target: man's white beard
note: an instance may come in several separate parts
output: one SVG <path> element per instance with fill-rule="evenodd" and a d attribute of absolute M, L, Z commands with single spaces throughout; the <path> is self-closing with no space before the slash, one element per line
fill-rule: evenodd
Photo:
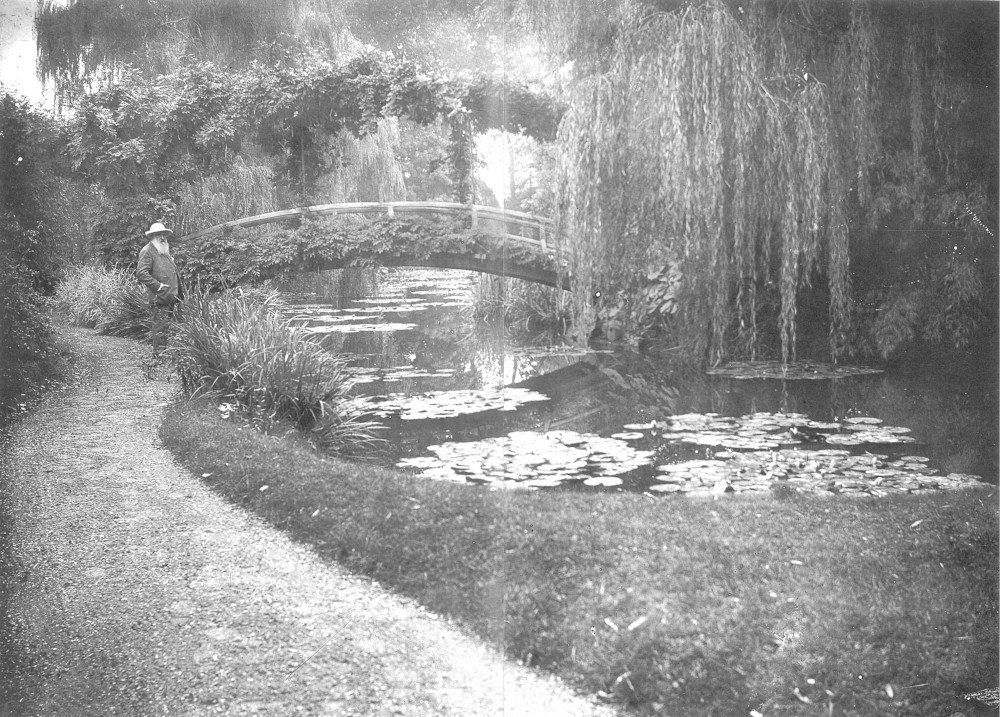
<path fill-rule="evenodd" d="M 170 256 L 169 246 L 167 241 L 157 238 L 153 238 L 152 242 L 157 251 L 162 255 L 166 256 Z"/>

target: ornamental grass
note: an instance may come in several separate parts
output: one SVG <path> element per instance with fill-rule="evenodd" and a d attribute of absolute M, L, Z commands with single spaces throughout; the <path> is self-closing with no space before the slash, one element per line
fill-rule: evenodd
<path fill-rule="evenodd" d="M 377 441 L 375 435 L 376 425 L 347 397 L 353 381 L 345 370 L 346 360 L 328 352 L 313 340 L 306 329 L 294 325 L 279 311 L 281 304 L 278 292 L 245 292 L 237 290 L 214 295 L 195 291 L 185 302 L 167 353 L 174 362 L 185 390 L 192 396 L 206 396 L 216 401 L 235 404 L 257 426 L 267 426 L 278 421 L 290 422 L 300 429 L 309 431 L 314 443 L 330 453 L 349 453 L 369 450 Z"/>
<path fill-rule="evenodd" d="M 151 319 L 151 312 L 146 293 L 131 271 L 94 265 L 80 265 L 68 269 L 56 292 L 56 307 L 66 315 L 71 325 L 96 329 L 100 334 L 141 339 L 149 334 Z"/>

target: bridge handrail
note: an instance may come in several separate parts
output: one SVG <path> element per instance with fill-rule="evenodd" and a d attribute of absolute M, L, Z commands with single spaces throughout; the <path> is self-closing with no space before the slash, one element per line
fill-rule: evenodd
<path fill-rule="evenodd" d="M 415 212 L 426 211 L 456 214 L 471 214 L 473 228 L 477 228 L 481 219 L 504 222 L 505 227 L 504 237 L 509 240 L 539 248 L 549 254 L 555 250 L 547 244 L 546 235 L 553 231 L 553 222 L 549 219 L 528 213 L 479 205 L 471 205 L 443 202 L 357 202 L 316 205 L 277 211 L 224 222 L 180 237 L 179 241 L 193 240 L 228 229 L 253 227 L 290 219 L 300 216 L 350 214 L 379 214 L 384 212 L 388 216 L 394 216 L 398 212 Z M 511 224 L 539 230 L 539 239 L 509 233 L 505 228 Z"/>

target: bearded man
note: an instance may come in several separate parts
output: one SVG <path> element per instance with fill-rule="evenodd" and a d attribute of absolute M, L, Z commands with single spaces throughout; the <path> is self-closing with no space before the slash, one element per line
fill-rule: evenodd
<path fill-rule="evenodd" d="M 150 336 L 154 357 L 158 357 L 166 346 L 168 323 L 172 319 L 175 306 L 185 297 L 177 268 L 170 254 L 169 237 L 173 232 L 161 223 L 152 223 L 145 236 L 151 240 L 139 251 L 136 273 L 137 279 L 146 289 L 152 313 Z"/>

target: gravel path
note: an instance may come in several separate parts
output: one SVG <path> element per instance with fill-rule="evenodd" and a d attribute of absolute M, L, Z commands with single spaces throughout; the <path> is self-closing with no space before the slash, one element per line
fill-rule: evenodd
<path fill-rule="evenodd" d="M 80 356 L 78 381 L 40 404 L 12 433 L 6 464 L 15 561 L 21 568 L 9 611 L 19 648 L 15 652 L 22 702 L 13 714 L 66 716 L 145 715 L 612 715 L 609 710 L 572 694 L 563 684 L 510 663 L 427 610 L 318 559 L 312 552 L 219 498 L 177 464 L 159 442 L 157 428 L 163 408 L 173 397 L 177 386 L 144 366 L 148 348 L 135 342 L 99 336 L 86 330 L 62 329 L 67 341 Z"/>

